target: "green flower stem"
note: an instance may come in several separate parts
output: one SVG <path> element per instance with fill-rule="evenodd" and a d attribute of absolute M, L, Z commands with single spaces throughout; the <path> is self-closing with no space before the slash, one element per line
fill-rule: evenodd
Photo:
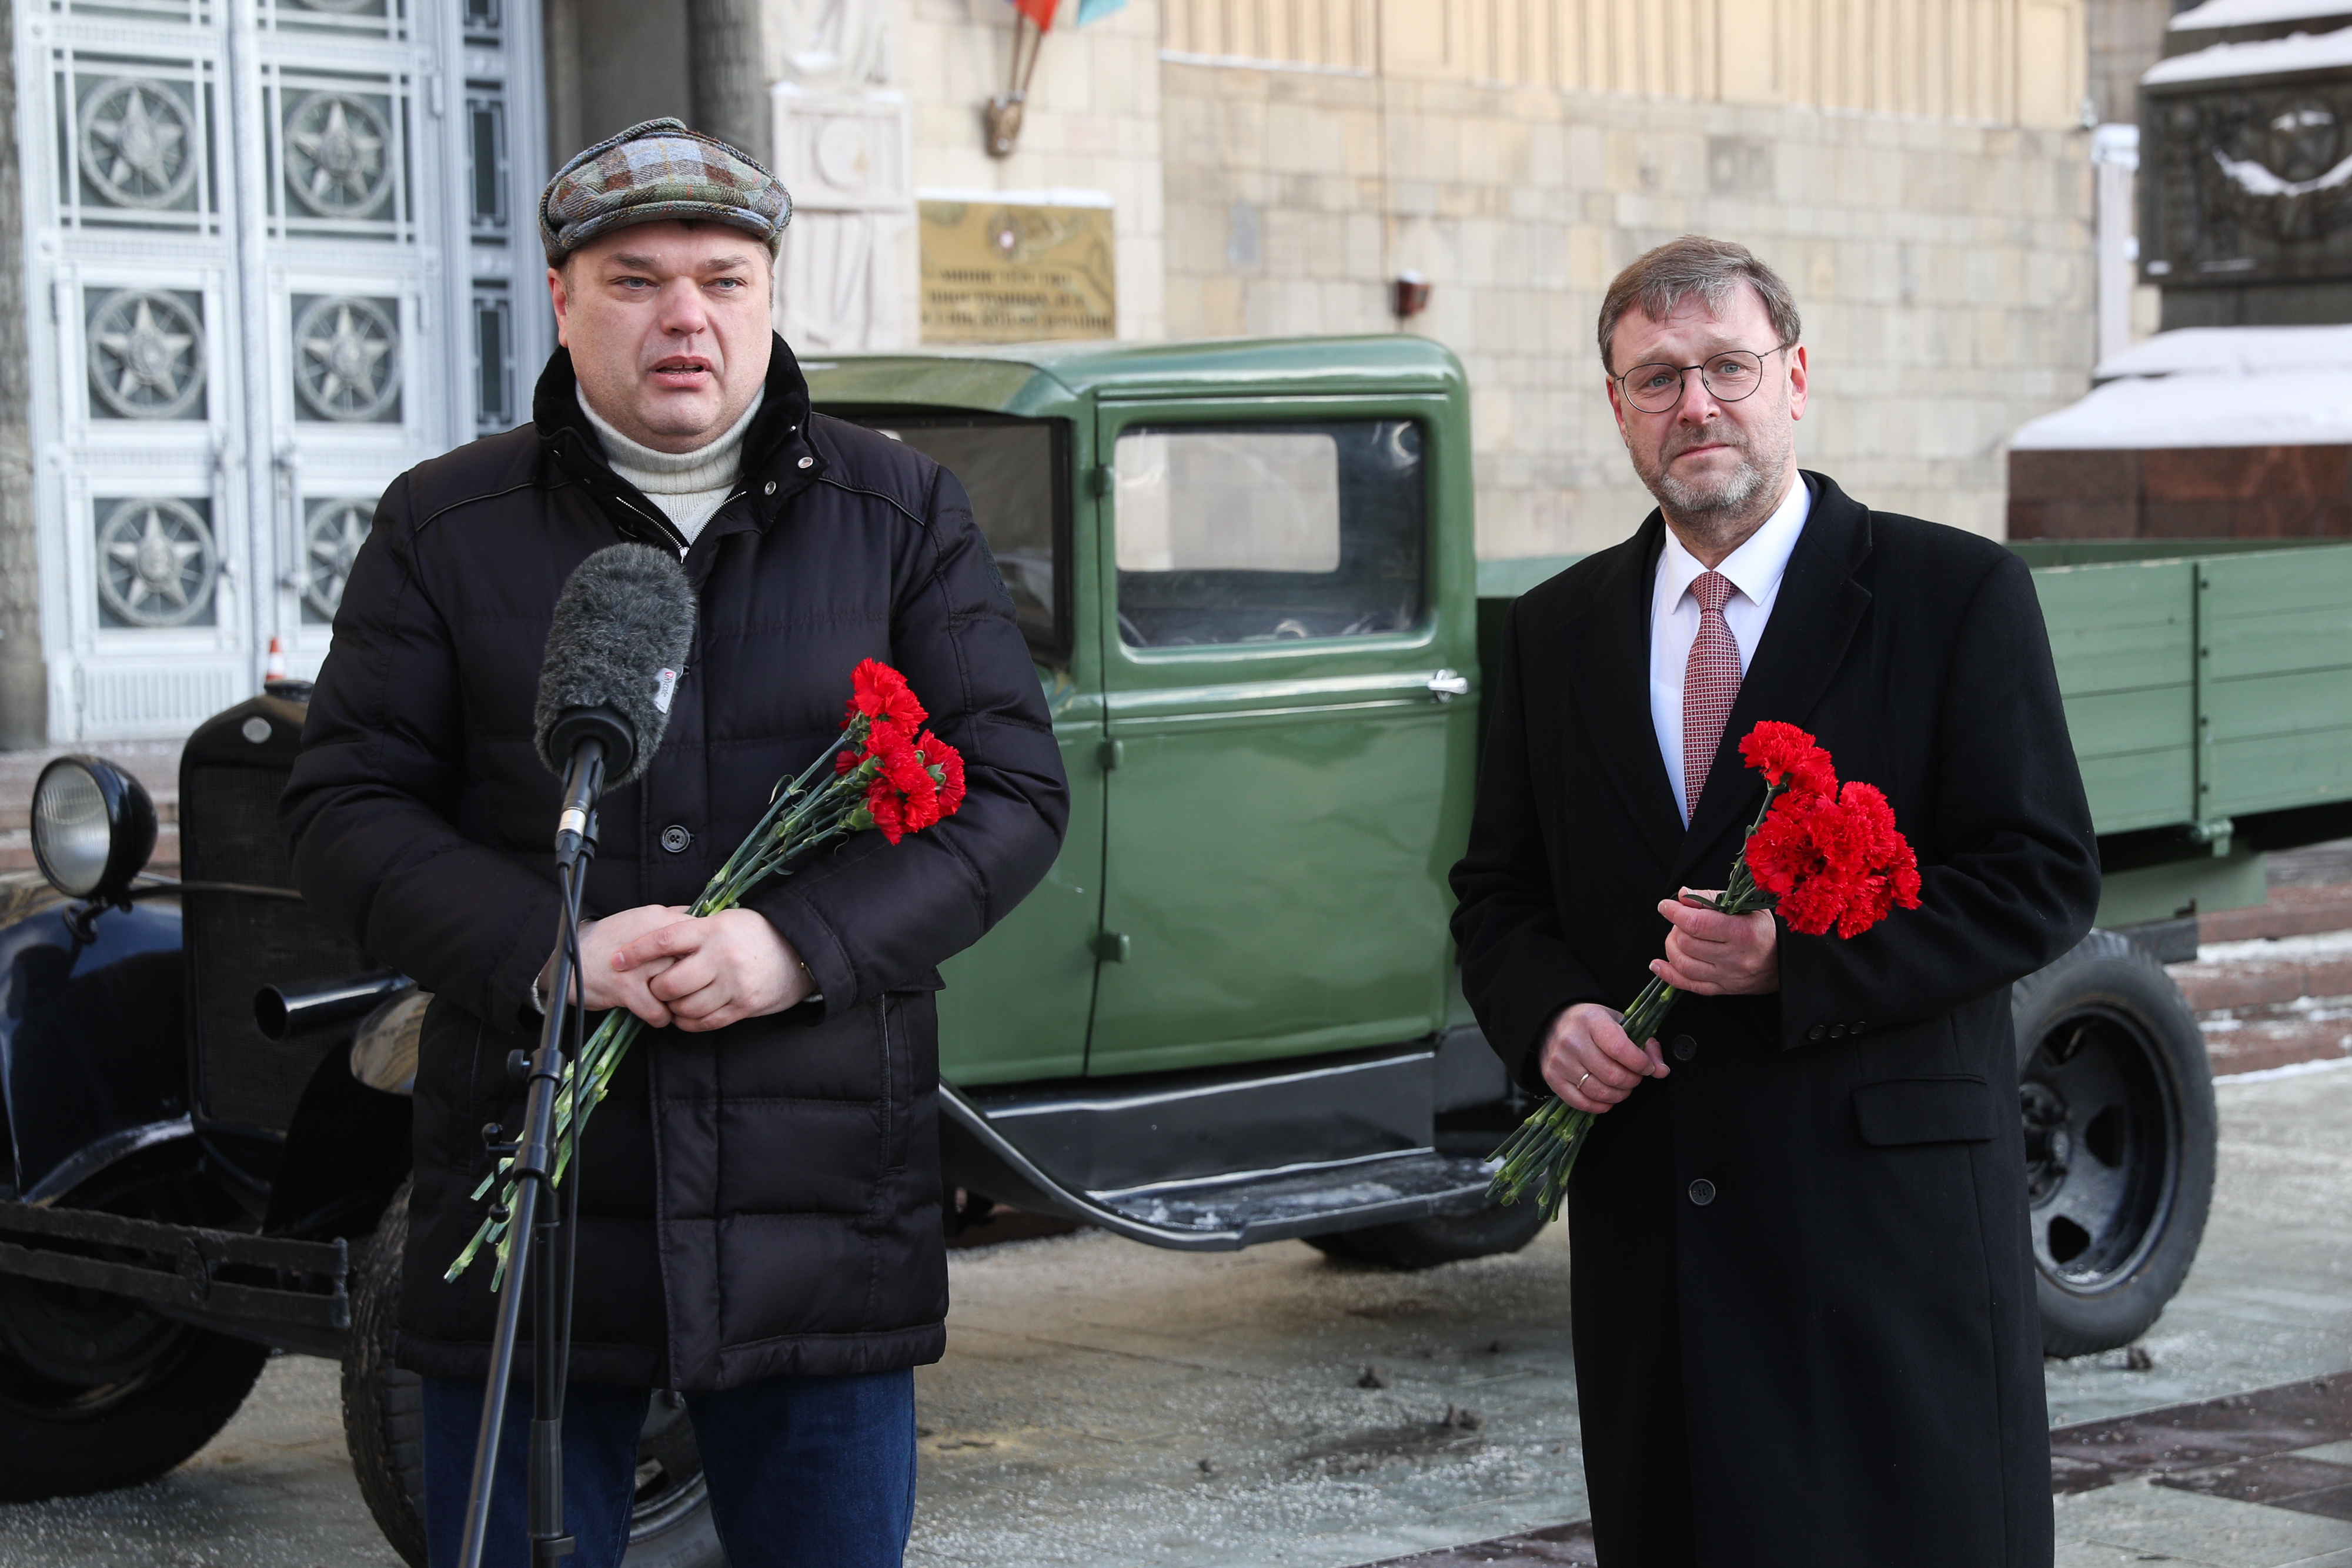
<path fill-rule="evenodd" d="M 1553 1096 L 1532 1113 L 1488 1157 L 1497 1165 L 1486 1192 L 1490 1200 L 1507 1206 L 1531 1195 L 1543 1207 L 1547 1222 L 1557 1218 L 1567 1194 L 1569 1178 L 1594 1117 Z M 1654 1037 L 1683 993 L 1654 975 L 1621 1018 L 1624 1032 L 1638 1045 Z M 1771 906 L 1773 899 L 1758 887 L 1744 853 L 1736 860 L 1724 891 L 1708 906 L 1737 916 Z M 1771 786 L 1747 831 L 1751 837 L 1786 786 Z"/>
<path fill-rule="evenodd" d="M 874 768 L 869 761 L 811 788 L 842 749 L 862 746 L 870 723 L 861 716 L 838 744 L 821 754 L 801 775 L 779 789 L 761 819 L 709 881 L 689 913 L 701 918 L 734 908 L 753 887 L 806 852 L 848 834 L 848 820 L 862 801 Z M 560 1185 L 590 1115 L 608 1092 L 624 1058 L 646 1026 L 632 1013 L 617 1009 L 606 1013 L 573 1061 L 566 1062 L 558 1088 L 554 1131 L 555 1155 L 550 1186 Z M 501 1284 L 510 1254 L 509 1219 L 486 1218 L 444 1275 L 451 1282 L 461 1277 L 487 1246 L 494 1250 L 493 1291 Z M 516 1197 L 511 1157 L 502 1157 L 472 1194 L 477 1201 L 499 1188 L 499 1207 L 510 1214 Z"/>

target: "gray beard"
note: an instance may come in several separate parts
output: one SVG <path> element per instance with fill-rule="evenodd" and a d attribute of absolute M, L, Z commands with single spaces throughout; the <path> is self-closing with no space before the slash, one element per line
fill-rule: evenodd
<path fill-rule="evenodd" d="M 1748 536 L 1764 519 L 1746 515 L 1761 497 L 1777 491 L 1792 454 L 1790 444 L 1783 444 L 1769 465 L 1759 461 L 1755 449 L 1733 428 L 1709 428 L 1697 433 L 1700 438 L 1724 442 L 1739 451 L 1743 458 L 1734 472 L 1712 482 L 1693 484 L 1673 475 L 1666 466 L 1640 476 L 1672 521 L 1710 546 L 1732 545 Z"/>

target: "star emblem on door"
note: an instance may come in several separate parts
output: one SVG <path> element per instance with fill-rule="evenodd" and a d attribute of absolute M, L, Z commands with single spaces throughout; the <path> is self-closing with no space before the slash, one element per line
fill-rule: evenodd
<path fill-rule="evenodd" d="M 89 383 L 100 405 L 119 416 L 134 419 L 176 419 L 186 415 L 205 388 L 205 335 L 196 310 L 175 294 L 124 288 L 107 295 L 91 313 L 88 335 Z"/>
<path fill-rule="evenodd" d="M 390 302 L 349 296 L 319 298 L 301 309 L 294 329 L 297 386 L 304 405 L 318 417 L 341 422 L 374 421 L 389 411 L 399 388 L 397 335 Z"/>
<path fill-rule="evenodd" d="M 102 197 L 117 206 L 167 209 L 179 204 L 194 183 L 199 162 L 190 155 L 191 129 L 188 110 L 164 81 L 143 78 L 115 78 L 98 84 L 84 99 L 80 116 L 79 156 L 83 172 Z"/>
<path fill-rule="evenodd" d="M 121 621 L 141 628 L 166 628 L 192 622 L 209 608 L 218 564 L 211 531 L 202 517 L 187 502 L 167 497 L 140 497 L 121 501 L 110 513 L 99 529 L 100 591 L 102 604 Z"/>
<path fill-rule="evenodd" d="M 372 524 L 373 503 L 342 500 L 319 503 L 313 510 L 305 529 L 305 560 L 303 564 L 303 597 L 310 609 L 323 620 L 332 621 L 359 550 L 367 538 Z"/>
<path fill-rule="evenodd" d="M 351 93 L 325 91 L 311 93 L 298 103 L 286 120 L 286 180 L 296 199 L 312 213 L 324 217 L 354 218 L 369 216 L 383 204 L 392 186 L 393 164 L 387 154 L 391 136 L 384 117 L 367 99 Z"/>

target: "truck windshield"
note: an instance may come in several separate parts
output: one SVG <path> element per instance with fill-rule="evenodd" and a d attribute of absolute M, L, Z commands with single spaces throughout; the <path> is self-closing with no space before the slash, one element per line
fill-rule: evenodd
<path fill-rule="evenodd" d="M 1016 619 L 1034 652 L 1052 662 L 1066 655 L 1069 642 L 1061 562 L 1067 528 L 1061 423 L 1054 421 L 875 411 L 844 413 L 843 416 L 920 451 L 956 476 L 962 485 L 1015 607 Z"/>
<path fill-rule="evenodd" d="M 1419 623 L 1423 609 L 1424 507 L 1421 432 L 1409 419 L 1365 419 L 1307 423 L 1129 427 L 1117 439 L 1113 479 L 1119 632 L 1128 646 L 1156 647 L 1371 635 L 1408 631 Z"/>

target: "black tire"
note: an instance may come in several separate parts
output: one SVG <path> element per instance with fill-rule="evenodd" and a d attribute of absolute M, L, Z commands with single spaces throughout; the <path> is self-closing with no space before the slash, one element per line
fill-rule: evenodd
<path fill-rule="evenodd" d="M 1308 1244 L 1330 1257 L 1403 1270 L 1418 1270 L 1454 1261 L 1514 1252 L 1526 1247 L 1546 1224 L 1540 1204 L 1524 1202 L 1507 1206 L 1492 1206 L 1469 1215 L 1433 1217 L 1305 1238 Z"/>
<path fill-rule="evenodd" d="M 386 1540 L 411 1568 L 426 1568 L 426 1541 L 424 1524 L 421 1378 L 394 1364 L 397 1332 L 396 1312 L 411 1187 L 404 1183 L 387 1207 L 373 1235 L 357 1248 L 349 1279 L 352 1315 L 350 1336 L 341 1369 L 341 1405 L 349 1456 L 362 1496 Z"/>
<path fill-rule="evenodd" d="M 352 1464 L 363 1497 L 385 1538 L 413 1568 L 425 1568 L 421 1379 L 394 1364 L 401 1263 L 406 1239 L 410 1186 L 404 1183 L 360 1253 L 351 1275 L 352 1331 L 342 1375 L 343 1416 Z M 723 1568 L 724 1556 L 710 1511 L 690 1422 L 685 1410 L 656 1393 L 640 1441 L 637 1500 L 623 1568 Z"/>
<path fill-rule="evenodd" d="M 2197 1020 L 2158 962 L 2138 946 L 2108 931 L 2094 931 L 2063 958 L 2016 984 L 2012 992 L 2038 1300 L 2045 1354 L 2069 1357 L 2127 1345 L 2151 1326 L 2179 1287 L 2201 1242 L 2214 1182 L 2217 1124 L 2210 1065 Z"/>
<path fill-rule="evenodd" d="M 149 1481 L 172 1470 L 211 1441 L 243 1404 L 268 1356 L 258 1343 L 178 1323 L 123 1297 L 0 1275 L 0 1501 L 19 1502 L 106 1490 Z M 178 1163 L 179 1150 L 166 1147 L 112 1167 L 64 1199 L 68 1206 L 173 1223 L 215 1226 L 226 1222 L 234 1207 Z"/>
<path fill-rule="evenodd" d="M 11 1277 L 0 1277 L 0 1502 L 24 1502 L 106 1490 L 152 1480 L 174 1469 L 210 1441 L 242 1405 L 269 1354 L 261 1345 L 173 1322 L 121 1297 Z"/>

